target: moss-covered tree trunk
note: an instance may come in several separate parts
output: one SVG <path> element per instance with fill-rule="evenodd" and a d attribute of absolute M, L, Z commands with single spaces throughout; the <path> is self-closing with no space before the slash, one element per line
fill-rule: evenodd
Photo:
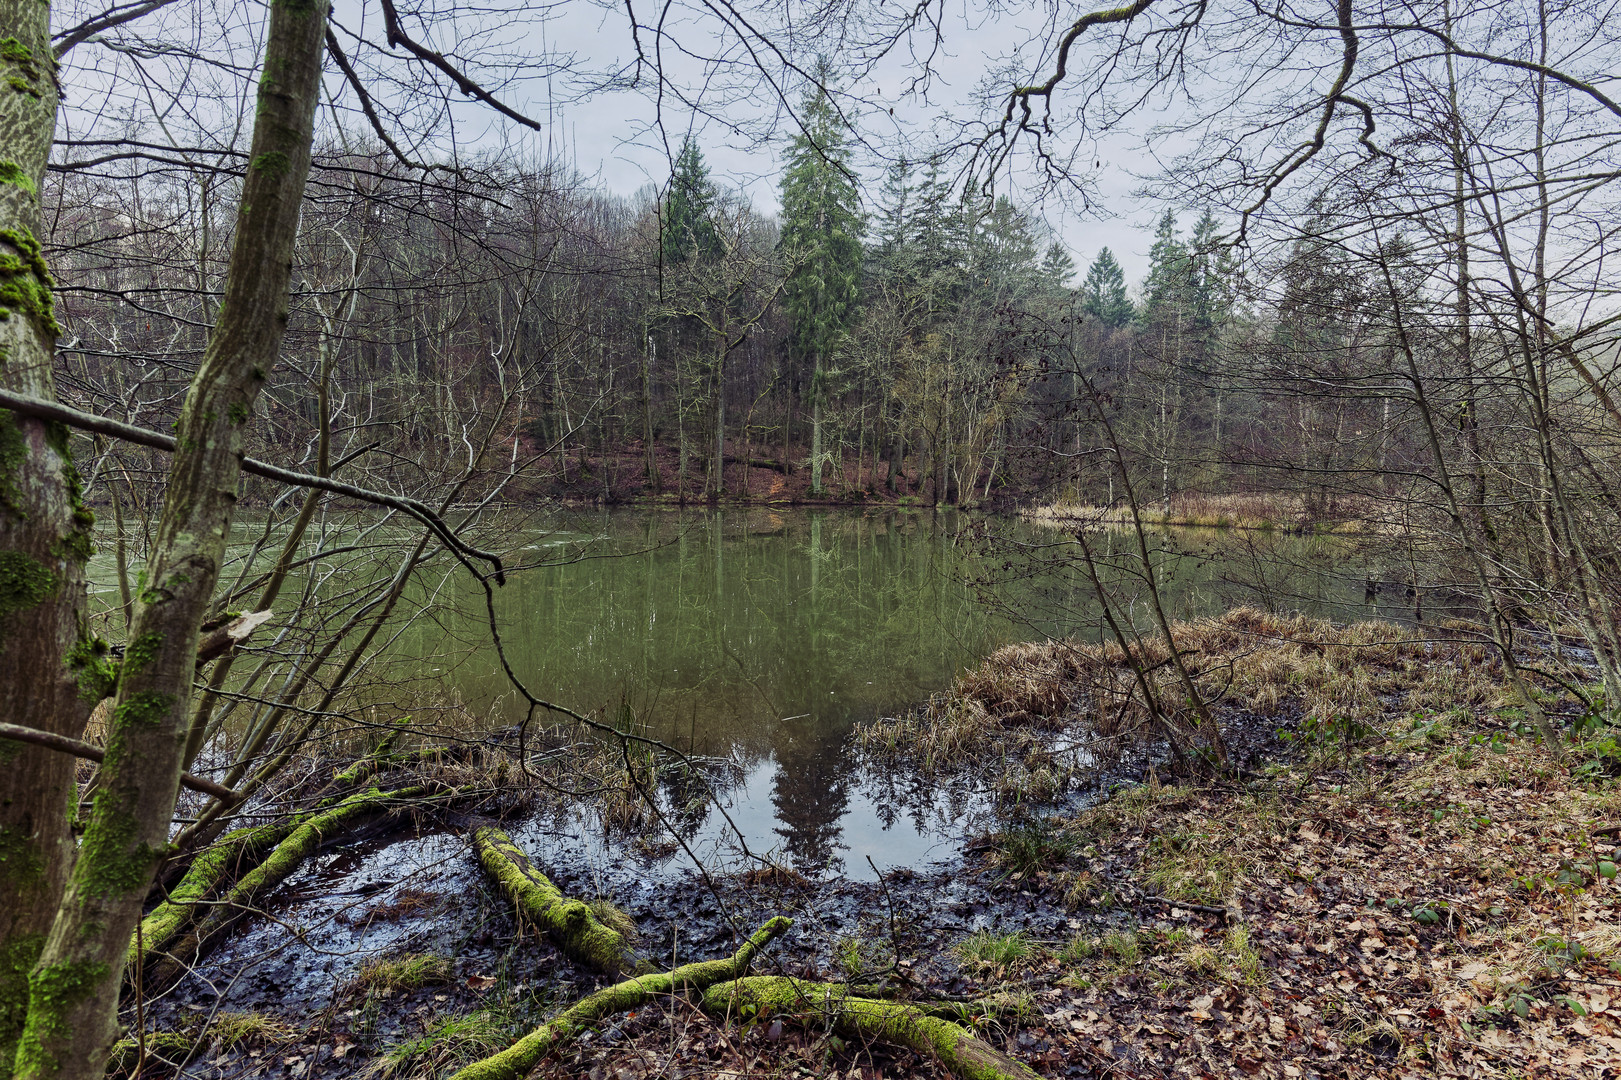
<path fill-rule="evenodd" d="M 162 514 L 130 630 L 102 771 L 83 841 L 42 954 L 30 978 L 29 1010 L 14 1064 L 17 1077 L 100 1080 L 117 1035 L 116 1008 L 128 943 L 155 869 L 165 852 L 183 757 L 200 624 L 210 602 L 233 518 L 246 427 L 269 367 L 276 361 L 286 324 L 291 259 L 309 161 L 327 7 L 317 0 L 278 0 L 272 2 L 251 152 L 219 318 L 182 409 Z"/>
<path fill-rule="evenodd" d="M 90 515 L 78 504 L 78 478 L 61 427 L 0 410 L 0 717 L 11 723 L 70 737 L 80 736 L 90 709 L 77 684 L 82 673 L 88 695 L 100 696 L 105 667 L 84 639 L 84 564 L 89 554 Z M 57 328 L 52 312 L 51 283 L 35 236 L 40 222 L 39 190 L 52 137 L 58 96 L 49 33 L 49 7 L 37 0 L 0 0 L 0 271 L 0 388 L 38 398 L 54 399 L 52 360 Z M 55 750 L 0 739 L 0 875 L 5 903 L 0 905 L 0 1078 L 8 1077 L 26 1015 L 29 973 L 41 952 L 71 866 L 73 845 L 67 819 L 74 791 L 74 758 Z"/>
<path fill-rule="evenodd" d="M 503 830 L 490 823 L 474 827 L 472 839 L 482 866 L 513 902 L 521 920 L 539 928 L 569 957 L 611 975 L 636 969 L 639 962 L 621 933 L 602 924 L 583 901 L 565 897 Z"/>

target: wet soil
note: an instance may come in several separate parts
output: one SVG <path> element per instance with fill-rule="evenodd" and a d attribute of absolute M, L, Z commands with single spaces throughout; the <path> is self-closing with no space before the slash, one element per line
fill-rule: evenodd
<path fill-rule="evenodd" d="M 199 1020 L 245 1013 L 272 1019 L 275 1037 L 209 1049 L 191 1068 L 206 1075 L 343 1076 L 423 1033 L 436 1019 L 481 1011 L 498 1014 L 517 1031 L 609 981 L 563 957 L 544 937 L 517 924 L 510 905 L 483 875 L 463 828 L 440 823 L 368 837 L 336 837 L 266 901 L 263 908 L 171 991 L 141 1004 L 148 1030 L 194 1030 Z M 1074 813 L 1120 786 L 1155 777 L 1163 756 L 1145 749 L 1067 791 L 1058 804 L 1000 806 L 997 813 L 967 821 L 949 856 L 863 881 L 831 876 L 818 881 L 765 862 L 730 861 L 726 870 L 700 868 L 668 854 L 670 843 L 592 835 L 571 812 L 546 813 L 504 823 L 514 839 L 569 897 L 610 900 L 639 928 L 638 952 L 658 968 L 727 955 L 762 922 L 781 913 L 795 921 L 755 970 L 825 980 L 879 978 L 924 997 L 973 995 L 974 987 L 952 947 L 974 932 L 1021 933 L 1035 941 L 1063 942 L 1087 924 L 1130 918 L 1122 912 L 1086 918 L 1043 880 L 1018 881 L 994 859 L 996 824 Z M 1290 752 L 1279 736 L 1289 721 L 1227 716 L 1228 739 L 1239 759 L 1255 763 Z M 422 987 L 379 987 L 366 975 L 378 962 L 425 954 L 449 958 L 451 966 Z M 626 1021 L 614 1023 L 590 1045 L 612 1045 Z M 991 778 L 959 776 L 953 781 L 965 792 L 985 785 Z M 905 814 L 907 784 L 897 776 L 895 814 Z"/>

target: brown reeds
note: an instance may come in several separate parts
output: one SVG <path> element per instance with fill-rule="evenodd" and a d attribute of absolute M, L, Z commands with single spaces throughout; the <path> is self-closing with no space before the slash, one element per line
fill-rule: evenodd
<path fill-rule="evenodd" d="M 1345 497 L 1338 500 L 1334 506 L 1313 513 L 1299 495 L 1267 492 L 1211 493 L 1188 491 L 1172 495 L 1168 501 L 1143 504 L 1140 511 L 1143 524 L 1164 527 L 1239 528 L 1295 530 L 1305 528 L 1350 532 L 1361 531 L 1360 524 L 1373 518 L 1375 508 L 1371 500 Z M 1068 528 L 1080 525 L 1101 528 L 1131 528 L 1133 523 L 1129 506 L 1103 506 L 1061 501 L 1023 509 L 1022 516 L 1034 522 Z"/>
<path fill-rule="evenodd" d="M 1505 706 L 1515 703 L 1493 645 L 1466 624 L 1409 628 L 1375 620 L 1339 626 L 1318 618 L 1277 615 L 1242 606 L 1216 618 L 1171 624 L 1173 640 L 1205 701 L 1259 715 L 1276 715 L 1287 706 L 1320 721 L 1339 719 L 1367 722 L 1388 710 L 1447 709 L 1458 705 Z M 1048 731 L 1078 729 L 1105 739 L 1132 741 L 1148 733 L 1152 717 L 1133 668 L 1152 679 L 1160 707 L 1173 723 L 1193 728 L 1163 637 L 1138 638 L 1129 654 L 1116 642 L 1051 641 L 1003 646 L 912 715 L 875 722 L 860 733 L 860 744 L 870 751 L 911 759 L 929 769 L 957 767 L 987 756 L 995 743 L 1015 743 L 1021 756 Z"/>

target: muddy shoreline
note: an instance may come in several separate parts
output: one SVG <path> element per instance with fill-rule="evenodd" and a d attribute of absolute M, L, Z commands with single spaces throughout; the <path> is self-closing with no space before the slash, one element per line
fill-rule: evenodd
<path fill-rule="evenodd" d="M 608 903 L 637 927 L 636 951 L 657 971 L 726 955 L 767 918 L 787 914 L 795 924 L 755 965 L 756 973 L 859 986 L 902 1000 L 972 1004 L 982 1036 L 1045 1076 L 1194 1075 L 1223 1060 L 1242 1074 L 1352 1076 L 1421 1059 L 1469 1074 L 1469 1054 L 1438 1042 L 1485 1024 L 1504 1038 L 1542 1038 L 1570 999 L 1603 1002 L 1600 939 L 1537 983 L 1509 974 L 1443 1000 L 1422 965 L 1470 970 L 1464 925 L 1503 941 L 1490 960 L 1511 973 L 1513 949 L 1566 903 L 1556 885 L 1550 903 L 1495 898 L 1521 879 L 1486 869 L 1473 889 L 1444 884 L 1459 829 L 1479 846 L 1504 810 L 1475 810 L 1481 778 L 1509 786 L 1519 813 L 1621 812 L 1606 773 L 1558 768 L 1503 706 L 1487 660 L 1458 644 L 1439 649 L 1417 637 L 1347 667 L 1319 642 L 1265 659 L 1270 681 L 1293 688 L 1259 709 L 1269 682 L 1249 682 L 1235 661 L 1219 715 L 1233 766 L 1224 777 L 1177 786 L 1159 749 L 1140 740 L 1083 784 L 1067 776 L 1056 799 L 997 782 L 999 772 L 1041 750 L 1087 710 L 1080 690 L 1046 687 L 1063 712 L 1038 725 L 1020 719 L 1033 678 L 1052 681 L 1051 658 L 1030 646 L 1005 650 L 978 674 L 976 739 L 977 783 L 996 788 L 996 814 L 961 835 L 946 858 L 861 881 L 810 878 L 763 862 L 705 871 L 653 856 L 629 834 L 605 843 L 557 811 L 507 814 L 504 828 L 567 896 Z M 614 980 L 571 961 L 519 919 L 473 858 L 464 823 L 455 814 L 367 836 L 334 837 L 177 987 L 138 1006 L 149 1032 L 210 1030 L 201 1044 L 170 1054 L 197 1077 L 382 1077 L 435 1080 L 502 1048 L 560 1009 Z M 608 1019 L 539 1067 L 538 1076 L 793 1075 L 798 1068 L 868 1077 L 941 1075 L 939 1063 L 881 1043 L 851 1047 L 824 1030 L 748 1023 L 733 1029 L 675 999 Z M 1592 925 L 1621 940 L 1615 900 L 1594 877 Z M 1349 973 L 1338 937 L 1360 910 L 1367 928 Z M 1418 973 L 1382 982 L 1385 945 Z M 1439 692 L 1477 703 L 1435 714 L 1423 703 Z M 1368 1018 L 1400 1007 L 1417 1019 L 1382 1026 Z M 961 774 L 911 777 L 921 785 L 963 781 Z M 896 758 L 897 791 L 906 789 L 907 762 Z"/>

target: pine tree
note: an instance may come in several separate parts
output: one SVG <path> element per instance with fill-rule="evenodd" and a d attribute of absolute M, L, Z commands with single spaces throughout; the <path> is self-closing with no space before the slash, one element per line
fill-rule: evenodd
<path fill-rule="evenodd" d="M 827 363 L 853 319 L 858 297 L 864 224 L 849 162 L 847 132 L 831 103 L 825 86 L 818 85 L 808 93 L 802 108 L 803 130 L 792 141 L 781 185 L 781 244 L 792 267 L 783 290 L 784 305 L 792 322 L 791 345 L 800 357 L 809 359 L 812 369 L 810 395 L 812 410 L 811 493 L 822 493 L 822 421 Z"/>
<path fill-rule="evenodd" d="M 1082 310 L 1087 316 L 1106 326 L 1118 327 L 1130 322 L 1134 315 L 1133 305 L 1128 296 L 1123 270 L 1109 249 L 1104 247 L 1090 266 L 1081 287 Z"/>
<path fill-rule="evenodd" d="M 671 176 L 669 193 L 664 203 L 661 244 L 665 265 L 677 266 L 695 257 L 702 261 L 710 261 L 720 253 L 720 242 L 712 218 L 716 192 L 696 141 L 689 135 L 684 139 Z"/>

